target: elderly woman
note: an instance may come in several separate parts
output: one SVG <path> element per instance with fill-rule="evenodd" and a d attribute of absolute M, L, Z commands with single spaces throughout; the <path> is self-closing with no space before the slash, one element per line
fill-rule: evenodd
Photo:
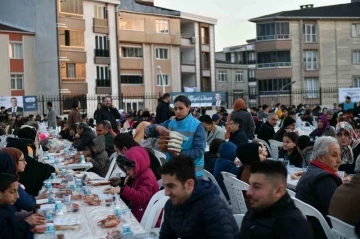
<path fill-rule="evenodd" d="M 341 156 L 341 160 L 342 162 L 339 168 L 340 171 L 345 171 L 346 174 L 354 174 L 355 162 L 360 153 L 360 142 L 358 138 L 356 133 L 351 125 L 347 122 L 341 122 L 337 124 L 336 129 L 336 134 L 338 142 L 340 146 Z"/>
<path fill-rule="evenodd" d="M 313 138 L 324 136 L 329 136 L 336 137 L 336 134 L 334 129 L 329 125 L 329 121 L 327 117 L 324 115 L 320 115 L 317 120 L 317 128 L 312 132 L 311 132 L 309 136 Z"/>
<path fill-rule="evenodd" d="M 314 144 L 312 158 L 313 158 L 307 171 L 300 179 L 296 188 L 296 198 L 316 208 L 325 218 L 328 213 L 330 202 L 333 195 L 337 188 L 343 183 L 337 172 L 341 163 L 340 152 L 340 146 L 334 137 L 325 136 L 317 139 Z M 309 216 L 308 220 L 311 224 L 314 234 L 314 238 L 320 239 L 323 238 L 327 238 L 318 220 Z"/>

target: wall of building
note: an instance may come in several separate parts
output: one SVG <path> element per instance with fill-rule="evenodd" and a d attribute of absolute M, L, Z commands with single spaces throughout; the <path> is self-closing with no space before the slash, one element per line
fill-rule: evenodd
<path fill-rule="evenodd" d="M 215 83 L 215 32 L 214 27 L 215 26 L 211 25 L 209 27 L 210 46 L 210 64 L 211 86 L 211 90 L 214 91 L 215 91 L 216 86 Z"/>
<path fill-rule="evenodd" d="M 233 64 L 229 64 L 217 63 L 215 72 L 216 74 L 216 78 L 215 82 L 216 86 L 216 91 L 227 91 L 231 92 L 235 90 L 242 91 L 240 90 L 247 91 L 248 91 L 248 70 L 246 66 L 241 66 Z M 219 82 L 219 71 L 226 71 L 227 73 L 227 81 L 225 82 Z M 235 75 L 237 71 L 242 71 L 243 73 L 243 82 L 235 82 Z"/>
<path fill-rule="evenodd" d="M 117 52 L 118 50 L 117 34 L 116 23 L 117 19 L 118 21 L 116 10 L 115 12 L 116 6 L 114 5 L 108 5 L 108 15 L 109 33 L 109 37 L 110 45 L 109 43 L 111 67 L 110 65 L 111 71 L 111 78 L 112 94 L 116 94 L 116 95 L 120 94 L 119 89 L 119 83 L 118 74 L 119 76 L 118 67 L 119 61 Z"/>
<path fill-rule="evenodd" d="M 24 85 L 25 95 L 36 95 L 37 84 L 36 83 L 36 67 L 34 59 L 35 59 L 35 40 L 34 36 L 23 36 L 23 51 L 24 61 L 23 59 L 24 67 Z"/>
<path fill-rule="evenodd" d="M 4 53 L 0 55 L 0 80 L 1 78 L 0 96 L 8 96 L 11 94 L 10 89 L 10 68 L 9 53 L 8 55 L 9 49 L 9 36 L 6 34 L 0 34 L 0 52 Z"/>
<path fill-rule="evenodd" d="M 59 91 L 58 57 L 57 48 L 56 5 L 56 1 L 42 0 L 31 1 L 25 0 L 0 0 L 0 22 L 25 30 L 36 33 L 35 38 L 35 52 L 36 86 L 36 93 L 39 95 L 58 95 Z"/>

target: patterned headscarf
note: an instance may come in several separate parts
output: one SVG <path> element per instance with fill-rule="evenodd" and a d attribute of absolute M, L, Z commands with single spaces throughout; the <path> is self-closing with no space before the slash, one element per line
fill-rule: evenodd
<path fill-rule="evenodd" d="M 340 133 L 342 130 L 350 134 L 350 144 L 347 146 L 340 146 L 341 154 L 342 164 L 347 164 L 345 163 L 353 164 L 354 162 L 353 149 L 360 143 L 357 135 L 352 126 L 347 122 L 339 122 L 336 126 L 336 134 Z"/>

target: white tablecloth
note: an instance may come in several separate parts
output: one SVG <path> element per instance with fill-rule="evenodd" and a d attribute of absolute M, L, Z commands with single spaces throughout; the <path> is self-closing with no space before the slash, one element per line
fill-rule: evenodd
<path fill-rule="evenodd" d="M 291 167 L 289 168 L 288 169 L 287 184 L 287 188 L 292 190 L 295 191 L 296 189 L 297 184 L 299 180 L 300 179 L 293 180 L 295 179 L 291 179 L 291 174 L 296 173 L 294 172 L 302 171 L 302 169 L 301 168 Z"/>
<path fill-rule="evenodd" d="M 82 163 L 74 164 L 63 165 L 63 163 L 60 163 L 55 165 L 53 165 L 57 168 L 61 170 L 62 169 L 83 169 L 87 170 L 93 167 L 93 164 L 90 162 L 86 162 L 88 163 L 80 164 Z"/>
<path fill-rule="evenodd" d="M 58 217 L 78 217 L 81 223 L 80 230 L 64 230 L 65 238 L 71 239 L 75 239 L 79 238 L 83 239 L 104 238 L 106 237 L 107 233 L 113 230 L 121 230 L 123 224 L 126 223 L 130 224 L 131 229 L 135 235 L 143 234 L 146 233 L 137 220 L 131 213 L 130 221 L 126 222 L 121 222 L 117 227 L 105 229 L 96 223 L 105 217 L 113 214 L 114 207 L 111 205 L 110 207 L 106 207 L 104 201 L 98 206 L 90 206 L 85 203 L 81 200 L 82 201 L 72 201 L 80 205 L 80 210 L 74 213 L 70 211 L 62 216 L 55 216 Z M 100 186 L 98 187 L 92 187 L 92 194 L 102 194 L 106 188 L 110 186 Z M 35 235 L 33 239 L 46 239 L 46 235 Z M 121 199 L 121 209 L 129 209 Z"/>

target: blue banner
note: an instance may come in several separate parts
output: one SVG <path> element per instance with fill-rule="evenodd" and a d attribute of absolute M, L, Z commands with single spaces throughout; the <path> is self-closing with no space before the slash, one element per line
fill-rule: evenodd
<path fill-rule="evenodd" d="M 36 111 L 38 110 L 37 97 L 38 96 L 25 96 L 24 95 L 23 100 L 24 111 Z"/>
<path fill-rule="evenodd" d="M 218 107 L 225 106 L 226 102 L 225 92 L 172 92 L 170 93 L 171 97 L 171 101 L 170 102 L 171 106 L 173 106 L 174 100 L 177 96 L 182 95 L 186 96 L 190 99 L 192 108 L 193 107 Z"/>

